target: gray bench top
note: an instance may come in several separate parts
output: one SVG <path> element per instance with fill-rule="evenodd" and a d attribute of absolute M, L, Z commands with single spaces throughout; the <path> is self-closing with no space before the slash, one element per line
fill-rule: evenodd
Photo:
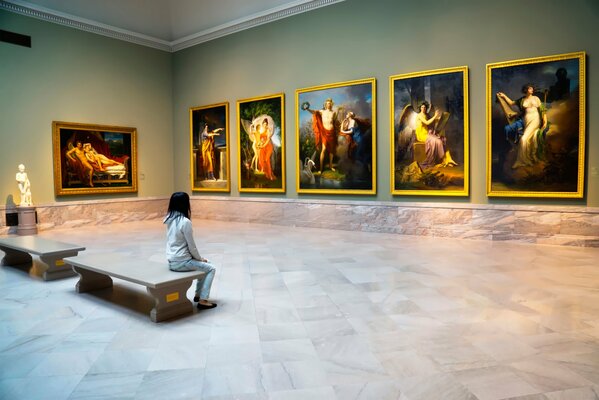
<path fill-rule="evenodd" d="M 0 237 L 0 248 L 4 247 L 37 255 L 46 255 L 59 254 L 64 252 L 81 251 L 85 250 L 85 247 L 44 238 L 34 235 L 28 235 L 30 236 Z"/>
<path fill-rule="evenodd" d="M 102 274 L 136 283 L 152 288 L 158 288 L 176 283 L 187 281 L 200 277 L 205 274 L 199 271 L 181 272 L 176 272 L 169 270 L 167 261 L 161 262 L 150 261 L 124 254 L 114 253 L 112 254 L 89 254 L 70 257 L 64 259 L 65 263 Z"/>

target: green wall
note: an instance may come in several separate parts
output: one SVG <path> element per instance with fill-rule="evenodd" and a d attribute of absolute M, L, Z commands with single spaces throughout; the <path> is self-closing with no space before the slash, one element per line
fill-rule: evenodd
<path fill-rule="evenodd" d="M 237 147 L 236 100 L 245 98 L 284 92 L 286 97 L 287 197 L 332 199 L 340 196 L 308 196 L 295 194 L 295 89 L 370 77 L 377 78 L 377 192 L 377 196 L 342 196 L 343 198 L 391 201 L 412 201 L 541 204 L 569 204 L 599 206 L 599 177 L 590 173 L 592 165 L 599 170 L 599 140 L 595 134 L 599 124 L 599 115 L 591 112 L 599 96 L 597 80 L 599 69 L 592 61 L 599 52 L 598 34 L 599 2 L 595 0 L 552 1 L 542 0 L 505 0 L 498 2 L 462 0 L 424 2 L 389 0 L 348 0 L 341 3 L 265 25 L 174 53 L 174 144 L 181 157 L 175 157 L 175 171 L 186 171 L 176 176 L 175 187 L 181 190 L 189 190 L 189 160 L 183 156 L 189 152 L 189 108 L 224 101 L 230 101 L 232 195 L 237 196 Z M 487 63 L 539 56 L 576 52 L 587 51 L 587 143 L 586 200 L 513 199 L 488 199 L 486 195 L 485 67 Z M 469 66 L 470 90 L 470 198 L 410 197 L 390 195 L 389 160 L 390 154 L 389 75 L 462 65 Z"/>
<path fill-rule="evenodd" d="M 15 177 L 19 163 L 25 164 L 31 182 L 34 205 L 78 199 L 114 198 L 113 196 L 55 197 L 53 182 L 52 139 L 52 121 L 61 121 L 135 127 L 137 132 L 139 182 L 138 196 L 166 196 L 173 190 L 172 103 L 172 54 L 22 16 L 0 10 L 0 29 L 32 36 L 32 47 L 28 48 L 0 42 L 0 194 L 4 205 L 10 202 L 9 196 L 14 196 L 14 201 L 19 201 L 19 193 Z"/>
<path fill-rule="evenodd" d="M 599 115 L 592 112 L 599 98 L 599 67 L 592 61 L 599 52 L 599 2 L 595 0 L 550 1 L 542 0 L 487 2 L 471 0 L 438 0 L 426 3 L 391 0 L 348 0 L 341 3 L 264 25 L 171 54 L 0 10 L 0 28 L 32 36 L 32 49 L 0 42 L 0 194 L 5 205 L 13 195 L 18 199 L 18 189 L 14 177 L 19 163 L 25 163 L 31 180 L 34 200 L 37 204 L 80 199 L 114 198 L 110 196 L 55 197 L 53 188 L 51 124 L 53 120 L 137 127 L 140 179 L 138 197 L 167 196 L 174 190 L 190 191 L 189 108 L 225 101 L 230 101 L 232 196 L 258 196 L 237 192 L 237 149 L 236 100 L 282 92 L 286 95 L 287 194 L 261 195 L 271 197 L 401 201 L 586 205 L 599 208 L 599 140 L 595 132 L 599 126 Z M 587 51 L 587 153 L 585 199 L 490 199 L 486 197 L 485 134 L 485 67 L 487 63 L 577 51 Z M 391 196 L 389 185 L 389 75 L 461 65 L 469 66 L 470 92 L 470 198 L 460 198 Z M 377 196 L 298 195 L 295 191 L 295 89 L 369 77 L 377 78 Z"/>

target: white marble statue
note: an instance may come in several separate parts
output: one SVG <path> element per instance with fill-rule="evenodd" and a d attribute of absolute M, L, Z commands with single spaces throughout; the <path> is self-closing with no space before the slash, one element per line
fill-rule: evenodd
<path fill-rule="evenodd" d="M 18 166 L 19 172 L 16 173 L 16 180 L 18 184 L 21 196 L 20 206 L 32 206 L 32 199 L 30 187 L 30 182 L 27 175 L 25 171 L 25 167 L 22 163 Z"/>

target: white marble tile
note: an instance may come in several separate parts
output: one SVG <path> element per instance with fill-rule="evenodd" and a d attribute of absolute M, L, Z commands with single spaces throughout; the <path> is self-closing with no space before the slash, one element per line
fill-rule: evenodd
<path fill-rule="evenodd" d="M 426 375 L 431 375 L 442 372 L 440 365 L 429 356 L 418 351 L 414 350 L 406 350 L 402 351 L 383 352 L 375 354 L 389 375 L 398 378 Z"/>
<path fill-rule="evenodd" d="M 138 329 L 134 330 L 123 331 L 116 333 L 111 342 L 106 349 L 113 350 L 121 349 L 125 350 L 130 349 L 151 349 L 156 347 L 161 341 L 165 333 L 157 330 L 149 329 Z"/>
<path fill-rule="evenodd" d="M 330 384 L 335 385 L 389 379 L 390 377 L 379 361 L 370 350 L 366 341 L 361 337 L 357 335 L 348 335 L 346 336 L 332 336 L 314 340 L 315 348 L 319 358 L 323 361 L 324 368 L 327 373 Z"/>
<path fill-rule="evenodd" d="M 130 399 L 134 397 L 145 375 L 141 372 L 130 372 L 124 373 L 120 372 L 118 373 L 88 374 L 81 379 L 70 396 L 68 400 L 87 399 L 96 399 L 98 400 L 112 398 Z"/>
<path fill-rule="evenodd" d="M 261 343 L 262 350 L 262 354 L 264 362 L 280 362 L 293 361 L 312 360 L 317 358 L 317 356 L 312 341 L 308 339 L 290 339 L 288 340 L 270 341 Z"/>
<path fill-rule="evenodd" d="M 176 342 L 171 345 L 163 345 L 156 349 L 147 369 L 149 371 L 168 370 L 193 369 L 204 368 L 207 362 L 208 346 L 202 343 L 192 346 L 183 342 Z"/>
<path fill-rule="evenodd" d="M 142 349 L 140 350 L 111 350 L 103 352 L 95 361 L 89 370 L 89 374 L 129 373 L 141 372 L 146 371 L 155 353 L 155 349 Z"/>
<path fill-rule="evenodd" d="M 201 220 L 194 218 L 196 242 L 218 268 L 211 295 L 220 305 L 215 309 L 154 325 L 147 316 L 152 303 L 142 286 L 120 282 L 104 293 L 75 293 L 75 278 L 43 283 L 11 267 L 0 268 L 0 384 L 10 400 L 17 398 L 48 378 L 60 378 L 52 392 L 55 398 L 156 398 L 192 396 L 209 400 L 252 400 L 305 398 L 430 400 L 438 399 L 500 398 L 503 384 L 506 396 L 526 400 L 593 398 L 599 379 L 599 295 L 596 291 L 598 249 L 405 236 L 388 234 Z M 40 235 L 85 245 L 90 252 L 113 251 L 147 259 L 161 259 L 164 246 L 164 227 L 159 220 L 104 225 L 42 231 Z M 500 224 L 515 226 L 514 211 L 509 211 Z M 416 224 L 418 212 L 402 215 Z M 446 217 L 446 228 L 456 223 L 452 216 Z M 430 223 L 439 216 L 430 212 Z M 346 246 L 355 240 L 360 246 Z"/>
<path fill-rule="evenodd" d="M 328 320 L 305 321 L 304 325 L 309 337 L 312 339 L 323 339 L 332 336 L 355 335 L 356 332 L 350 323 L 345 319 L 326 319 Z"/>
<path fill-rule="evenodd" d="M 57 345 L 64 339 L 66 335 L 36 335 L 32 336 L 20 336 L 17 340 L 13 341 L 8 345 L 1 349 L 4 354 L 25 354 L 49 352 L 56 348 Z"/>
<path fill-rule="evenodd" d="M 520 377 L 542 392 L 551 392 L 586 386 L 591 386 L 593 383 L 566 367 L 562 366 L 555 362 L 538 357 L 532 357 L 525 360 L 510 363 L 509 366 L 513 368 L 514 372 Z"/>
<path fill-rule="evenodd" d="M 547 393 L 544 395 L 550 400 L 599 400 L 599 386 L 594 386 L 590 387 L 584 387 L 564 390 Z"/>
<path fill-rule="evenodd" d="M 273 392 L 327 386 L 326 374 L 318 360 L 310 360 L 306 361 L 293 361 L 274 363 L 266 363 L 261 365 L 261 379 L 262 385 L 267 392 Z"/>
<path fill-rule="evenodd" d="M 336 304 L 328 303 L 323 306 L 317 306 L 307 307 L 299 306 L 297 309 L 298 314 L 303 321 L 310 321 L 342 318 L 344 315 L 340 309 Z"/>
<path fill-rule="evenodd" d="M 69 376 L 56 376 L 51 379 L 41 379 L 37 377 L 16 379 L 12 380 L 0 380 L 0 399 L 4 400 L 25 399 L 43 399 L 64 400 L 69 399 L 72 392 L 82 379 L 82 375 L 71 375 Z"/>
<path fill-rule="evenodd" d="M 450 343 L 448 346 L 439 346 L 425 350 L 425 352 L 439 364 L 444 371 L 456 371 L 493 366 L 497 365 L 498 362 L 488 355 L 472 345 L 455 345 Z"/>
<path fill-rule="evenodd" d="M 211 332 L 210 345 L 240 344 L 241 343 L 259 343 L 260 341 L 258 327 L 255 325 L 243 325 L 245 326 L 225 327 L 213 327 Z"/>
<path fill-rule="evenodd" d="M 441 373 L 433 375 L 412 377 L 403 379 L 399 383 L 402 393 L 408 400 L 428 400 L 440 397 L 449 400 L 478 400 L 476 396 L 450 374 Z"/>
<path fill-rule="evenodd" d="M 182 368 L 177 370 L 159 371 L 153 371 L 145 373 L 142 381 L 135 394 L 135 399 L 154 399 L 158 400 L 163 399 L 177 399 L 184 400 L 196 398 L 200 398 L 203 389 L 204 369 L 188 369 Z"/>
<path fill-rule="evenodd" d="M 359 384 L 338 385 L 334 387 L 338 399 L 351 400 L 367 400 L 371 399 L 384 400 L 408 400 L 402 393 L 398 382 L 393 380 L 389 380 L 387 381 L 382 381 L 370 382 Z"/>
<path fill-rule="evenodd" d="M 534 387 L 519 377 L 508 367 L 493 367 L 467 370 L 454 372 L 452 375 L 472 392 L 480 400 L 496 400 L 537 394 L 542 391 Z"/>
<path fill-rule="evenodd" d="M 258 325 L 259 334 L 261 342 L 271 341 L 275 341 L 293 339 L 298 339 L 307 338 L 308 336 L 303 323 L 279 323 L 277 324 L 264 324 Z"/>
<path fill-rule="evenodd" d="M 233 396 L 265 392 L 260 380 L 260 369 L 259 365 L 237 364 L 206 369 L 201 397 L 198 398 L 210 398 L 210 396 Z"/>
<path fill-rule="evenodd" d="M 208 346 L 208 351 L 207 355 L 206 366 L 209 370 L 216 367 L 227 366 L 234 364 L 239 364 L 258 365 L 263 362 L 261 344 L 257 343 L 242 343 L 238 344 L 230 344 L 212 345 Z"/>
<path fill-rule="evenodd" d="M 48 353 L 32 353 L 30 354 L 0 354 L 0 379 L 19 378 L 24 378 L 33 370 L 37 368 L 39 364 L 43 362 L 49 355 Z"/>
<path fill-rule="evenodd" d="M 66 352 L 56 352 L 50 353 L 29 373 L 28 377 L 48 377 L 48 379 L 52 379 L 57 376 L 61 376 L 78 375 L 82 376 L 88 373 L 91 367 L 100 356 L 103 350 L 89 350 L 82 354 L 78 351 Z"/>
<path fill-rule="evenodd" d="M 316 400 L 338 400 L 332 387 L 327 386 L 320 388 L 311 388 L 298 390 L 286 391 L 273 392 L 269 394 L 269 400 L 303 400 L 307 399 Z"/>

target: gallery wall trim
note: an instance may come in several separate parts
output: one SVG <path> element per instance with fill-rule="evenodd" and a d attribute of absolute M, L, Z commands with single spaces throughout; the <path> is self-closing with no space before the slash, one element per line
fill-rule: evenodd
<path fill-rule="evenodd" d="M 344 1 L 345 0 L 315 0 L 309 1 L 303 0 L 299 0 L 289 5 L 278 7 L 234 21 L 230 23 L 220 25 L 214 28 L 206 30 L 200 32 L 171 42 L 172 50 L 174 52 L 238 32 L 245 30 L 278 20 Z"/>
<path fill-rule="evenodd" d="M 169 42 L 138 33 L 119 28 L 82 18 L 48 9 L 37 5 L 15 0 L 8 1 L 0 0 L 0 8 L 8 11 L 49 22 L 116 39 L 136 44 L 161 50 L 171 52 L 172 48 Z"/>
<path fill-rule="evenodd" d="M 359 231 L 394 233 L 441 238 L 445 237 L 503 242 L 504 241 L 599 248 L 599 208 L 582 206 L 487 204 L 363 201 L 339 199 L 334 200 L 263 198 L 237 198 L 213 195 L 193 195 L 191 199 L 193 216 L 203 220 L 222 220 L 240 222 Z M 80 226 L 89 226 L 123 222 L 155 220 L 159 225 L 168 206 L 168 197 L 143 197 L 139 198 L 98 199 L 36 204 L 38 215 L 38 228 L 42 231 L 60 228 L 74 229 Z M 3 216 L 14 208 L 0 204 L 0 235 L 9 234 L 14 227 L 6 226 Z"/>
<path fill-rule="evenodd" d="M 174 52 L 238 32 L 292 16 L 344 1 L 345 0 L 298 0 L 294 2 L 224 24 L 170 42 L 146 35 L 83 18 L 49 9 L 41 6 L 18 0 L 0 0 L 0 9 L 69 27 L 161 50 L 169 52 Z"/>

